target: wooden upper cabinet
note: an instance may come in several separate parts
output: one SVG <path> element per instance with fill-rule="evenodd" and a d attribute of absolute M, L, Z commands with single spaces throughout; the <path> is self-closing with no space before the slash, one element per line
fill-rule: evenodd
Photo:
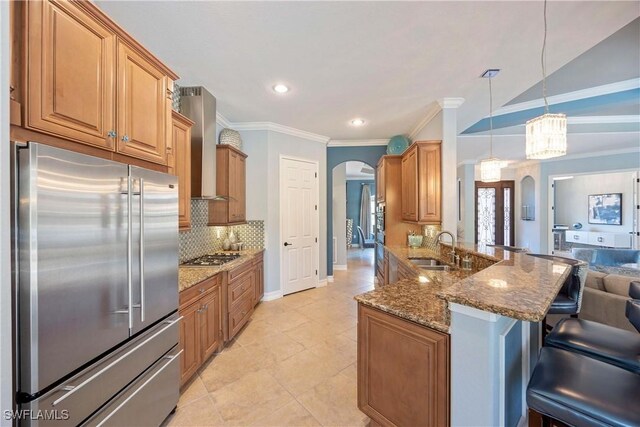
<path fill-rule="evenodd" d="M 401 169 L 402 173 L 402 192 L 401 196 L 402 214 L 402 219 L 406 221 L 418 221 L 418 194 L 417 189 L 418 185 L 417 181 L 418 169 L 418 162 L 417 147 L 413 146 L 406 152 L 404 154 L 402 158 L 402 165 Z"/>
<path fill-rule="evenodd" d="M 26 72 L 26 127 L 82 143 L 100 147 L 113 151 L 115 144 L 115 123 L 114 110 L 115 88 L 115 58 L 116 34 L 106 26 L 72 4 L 64 1 L 34 1 L 25 3 L 27 27 L 26 35 L 27 53 L 23 67 Z"/>
<path fill-rule="evenodd" d="M 217 161 L 216 180 L 217 195 L 224 196 L 229 200 L 219 200 L 211 201 L 209 205 L 209 225 L 219 225 L 240 224 L 246 222 L 246 159 L 247 155 L 235 148 L 228 145 L 217 145 L 216 148 Z"/>
<path fill-rule="evenodd" d="M 376 177 L 376 200 L 380 203 L 385 202 L 386 182 L 386 170 L 384 157 L 380 159 L 380 160 L 377 166 Z"/>
<path fill-rule="evenodd" d="M 182 231 L 191 227 L 190 218 L 191 188 L 191 129 L 193 122 L 181 114 L 174 111 L 172 115 L 171 135 L 168 147 L 168 159 L 169 173 L 176 175 L 178 179 L 178 212 L 179 226 Z"/>
<path fill-rule="evenodd" d="M 402 221 L 414 222 L 425 224 L 441 223 L 441 145 L 441 141 L 425 141 L 423 142 L 416 142 L 403 154 L 402 161 Z"/>
<path fill-rule="evenodd" d="M 11 51 L 11 123 L 48 136 L 42 142 L 82 152 L 93 151 L 94 155 L 106 157 L 97 149 L 111 151 L 107 158 L 135 164 L 154 163 L 146 167 L 167 166 L 167 148 L 170 142 L 172 81 L 178 77 L 90 1 L 42 0 L 43 1 L 12 2 Z M 24 118 L 20 117 L 20 110 L 24 110 Z M 84 144 L 76 148 L 75 143 Z"/>
<path fill-rule="evenodd" d="M 166 149 L 166 107 L 167 79 L 162 71 L 153 64 L 123 42 L 118 42 L 118 83 L 117 106 L 118 121 L 117 132 L 118 136 L 117 151 L 122 154 L 166 165 L 167 158 Z"/>

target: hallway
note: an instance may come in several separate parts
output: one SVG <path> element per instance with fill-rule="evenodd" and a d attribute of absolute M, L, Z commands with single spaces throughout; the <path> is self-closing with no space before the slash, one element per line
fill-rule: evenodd
<path fill-rule="evenodd" d="M 224 425 L 295 426 L 359 426 L 368 424 L 368 419 L 357 407 L 357 373 L 356 368 L 357 306 L 352 296 L 373 289 L 374 271 L 374 254 L 372 249 L 350 249 L 348 256 L 348 270 L 334 272 L 334 282 L 325 287 L 317 288 L 290 295 L 280 299 L 259 304 L 251 321 L 233 342 L 211 360 L 184 389 L 176 413 L 166 422 L 170 426 L 220 426 Z"/>

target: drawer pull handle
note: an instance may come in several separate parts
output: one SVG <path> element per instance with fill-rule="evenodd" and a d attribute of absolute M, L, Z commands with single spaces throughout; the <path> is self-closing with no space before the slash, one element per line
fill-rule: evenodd
<path fill-rule="evenodd" d="M 181 316 L 174 320 L 169 320 L 164 322 L 167 326 L 156 332 L 150 337 L 140 343 L 94 374 L 81 383 L 75 386 L 71 385 L 66 386 L 60 389 L 68 392 L 53 402 L 52 407 L 57 405 L 81 389 L 107 371 L 148 343 L 184 318 Z"/>
<path fill-rule="evenodd" d="M 603 238 L 602 237 L 598 237 L 597 240 L 599 242 L 603 242 Z"/>
<path fill-rule="evenodd" d="M 574 240 L 579 240 L 579 236 L 577 235 L 575 235 L 573 236 Z"/>
<path fill-rule="evenodd" d="M 244 317 L 245 316 L 247 312 L 245 311 L 244 311 L 240 314 Z"/>
<path fill-rule="evenodd" d="M 199 291 L 200 293 L 204 293 L 205 291 L 205 289 L 204 288 L 200 288 Z"/>

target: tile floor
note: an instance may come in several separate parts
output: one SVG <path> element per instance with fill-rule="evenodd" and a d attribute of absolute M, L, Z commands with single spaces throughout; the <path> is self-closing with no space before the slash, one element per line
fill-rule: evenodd
<path fill-rule="evenodd" d="M 334 282 L 325 287 L 310 290 L 258 305 L 251 321 L 230 345 L 209 361 L 183 390 L 176 413 L 166 421 L 167 426 L 359 426 L 368 424 L 368 419 L 357 407 L 356 361 L 357 309 L 353 295 L 373 289 L 373 249 L 353 249 L 349 251 L 348 271 L 334 271 Z"/>

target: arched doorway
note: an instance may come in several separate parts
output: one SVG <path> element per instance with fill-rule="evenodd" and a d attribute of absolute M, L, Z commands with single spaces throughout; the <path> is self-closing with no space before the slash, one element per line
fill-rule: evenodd
<path fill-rule="evenodd" d="M 357 147 L 328 147 L 327 152 L 327 244 L 327 275 L 330 281 L 333 275 L 333 246 L 332 242 L 334 233 L 333 230 L 333 222 L 331 219 L 333 216 L 333 169 L 340 164 L 349 161 L 359 161 L 371 166 L 375 167 L 382 156 L 386 154 L 386 146 L 359 146 Z"/>
<path fill-rule="evenodd" d="M 331 243 L 333 247 L 332 270 L 347 270 L 350 261 L 356 261 L 360 265 L 373 265 L 373 247 L 375 223 L 375 168 L 368 164 L 360 161 L 347 161 L 333 167 L 332 176 L 333 189 L 332 212 L 333 232 Z"/>

